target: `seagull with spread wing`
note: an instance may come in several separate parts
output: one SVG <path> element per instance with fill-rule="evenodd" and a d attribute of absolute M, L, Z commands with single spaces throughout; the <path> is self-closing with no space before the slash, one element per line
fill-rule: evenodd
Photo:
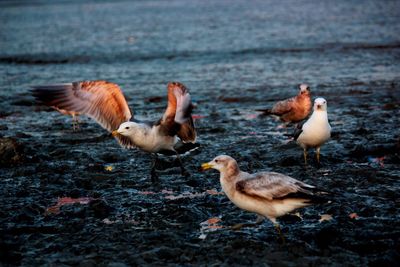
<path fill-rule="evenodd" d="M 241 171 L 236 160 L 229 156 L 225 155 L 219 155 L 210 162 L 202 164 L 202 170 L 215 169 L 220 172 L 220 182 L 223 190 L 229 199 L 237 206 L 242 209 L 258 214 L 257 222 L 266 217 L 271 221 L 280 233 L 279 225 L 275 219 L 297 209 L 313 204 L 327 202 L 325 196 L 327 193 L 317 189 L 315 186 L 309 185 L 286 175 L 274 172 L 261 172 L 253 174 Z"/>
<path fill-rule="evenodd" d="M 195 147 L 196 132 L 191 115 L 192 109 L 192 103 L 188 90 L 183 84 L 176 82 L 172 82 L 168 84 L 168 105 L 163 117 L 154 123 L 142 122 L 134 119 L 126 100 L 121 90 L 117 84 L 105 81 L 84 81 L 64 84 L 39 86 L 33 87 L 32 93 L 38 101 L 44 104 L 69 113 L 70 114 L 84 114 L 90 117 L 100 124 L 105 129 L 112 133 L 122 147 L 127 148 L 132 148 L 136 147 L 146 152 L 156 155 L 151 168 L 151 176 L 152 182 L 157 182 L 158 178 L 156 171 L 157 153 L 177 155 L 183 175 L 187 175 L 179 156 L 179 153 L 183 153 Z"/>
<path fill-rule="evenodd" d="M 297 95 L 291 98 L 283 100 L 278 102 L 270 109 L 258 109 L 257 111 L 263 112 L 263 115 L 275 115 L 279 117 L 283 122 L 289 123 L 293 123 L 298 122 L 304 119 L 308 116 L 310 112 L 312 107 L 311 94 L 310 87 L 306 84 L 299 84 L 299 91 Z"/>

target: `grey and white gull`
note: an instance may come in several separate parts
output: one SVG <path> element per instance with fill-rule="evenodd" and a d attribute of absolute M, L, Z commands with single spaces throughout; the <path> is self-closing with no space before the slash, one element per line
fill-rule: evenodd
<path fill-rule="evenodd" d="M 241 209 L 258 214 L 257 222 L 260 222 L 264 217 L 270 219 L 280 234 L 280 229 L 276 219 L 299 208 L 314 204 L 328 202 L 328 193 L 318 189 L 314 186 L 305 183 L 283 174 L 274 172 L 262 172 L 251 174 L 240 170 L 237 161 L 231 157 L 226 155 L 219 155 L 210 162 L 202 164 L 201 170 L 214 169 L 220 171 L 220 182 L 222 189 L 230 200 Z"/>

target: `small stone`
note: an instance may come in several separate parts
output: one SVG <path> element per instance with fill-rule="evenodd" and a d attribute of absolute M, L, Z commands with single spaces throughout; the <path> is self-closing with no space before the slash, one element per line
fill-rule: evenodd
<path fill-rule="evenodd" d="M 7 166 L 19 163 L 23 160 L 22 151 L 22 146 L 16 142 L 17 141 L 12 138 L 11 138 L 5 137 L 7 138 L 0 138 L 0 166 Z"/>

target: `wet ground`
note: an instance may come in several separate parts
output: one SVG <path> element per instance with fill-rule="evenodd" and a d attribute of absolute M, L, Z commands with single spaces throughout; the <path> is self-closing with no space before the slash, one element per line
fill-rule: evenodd
<path fill-rule="evenodd" d="M 293 266 L 395 266 L 400 260 L 399 192 L 400 186 L 400 87 L 400 38 L 399 2 L 395 1 L 340 1 L 325 3 L 316 1 L 254 2 L 195 2 L 179 1 L 46 3 L 0 2 L 0 127 L 1 143 L 0 260 L 3 265 L 95 266 L 157 265 L 250 265 Z M 74 81 L 86 79 L 106 79 L 120 84 L 136 116 L 157 119 L 164 111 L 167 81 L 180 81 L 189 87 L 196 106 L 194 110 L 201 148 L 183 157 L 185 166 L 192 174 L 190 178 L 181 177 L 173 158 L 165 158 L 160 166 L 161 182 L 159 187 L 151 186 L 149 179 L 150 156 L 137 150 L 122 150 L 110 135 L 90 119 L 81 118 L 80 131 L 72 131 L 71 119 L 48 108 L 36 106 L 29 92 L 29 85 Z M 266 170 L 281 172 L 333 192 L 332 204 L 299 209 L 300 217 L 291 215 L 279 220 L 287 243 L 281 244 L 271 223 L 234 230 L 229 227 L 235 224 L 255 221 L 255 215 L 239 210 L 221 193 L 217 171 L 201 173 L 197 167 L 219 154 L 228 154 L 238 159 L 241 169 L 252 172 Z M 254 110 L 272 105 L 275 101 L 295 94 L 297 83 L 309 82 L 314 97 L 321 96 L 327 99 L 329 116 L 333 130 L 332 138 L 322 149 L 322 166 L 318 167 L 313 158 L 308 168 L 304 168 L 301 149 L 286 136 L 293 129 L 280 127 L 280 122 L 270 117 L 259 117 Z"/>

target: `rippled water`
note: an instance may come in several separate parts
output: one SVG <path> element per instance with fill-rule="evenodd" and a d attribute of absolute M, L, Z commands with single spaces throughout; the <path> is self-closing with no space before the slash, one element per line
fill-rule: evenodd
<path fill-rule="evenodd" d="M 33 84 L 88 79 L 109 79 L 122 85 L 126 92 L 134 91 L 143 94 L 163 91 L 166 81 L 178 79 L 197 91 L 197 95 L 202 96 L 209 90 L 227 90 L 260 86 L 273 86 L 279 89 L 290 88 L 303 81 L 308 82 L 314 87 L 323 84 L 336 84 L 353 80 L 367 82 L 371 80 L 392 80 L 398 78 L 400 53 L 400 5 L 398 1 L 255 1 L 250 3 L 242 1 L 102 1 L 98 3 L 87 1 L 60 2 L 42 1 L 35 3 L 15 2 L 0 2 L 0 70 L 2 95 L 26 90 L 27 86 Z"/>

